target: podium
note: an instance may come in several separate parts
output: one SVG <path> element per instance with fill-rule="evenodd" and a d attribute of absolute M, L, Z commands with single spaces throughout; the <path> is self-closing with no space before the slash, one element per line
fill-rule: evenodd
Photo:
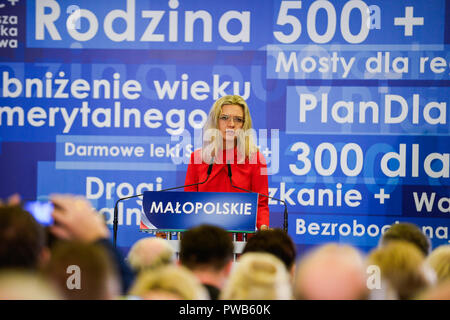
<path fill-rule="evenodd" d="M 202 224 L 208 224 L 220 227 L 233 234 L 234 251 L 235 255 L 240 253 L 244 250 L 246 234 L 256 232 L 256 221 L 258 205 L 258 194 L 254 193 L 204 192 L 161 192 L 145 191 L 143 195 L 143 210 L 141 214 L 141 218 L 140 231 L 148 233 L 165 232 L 168 240 L 177 253 L 179 250 L 179 243 L 180 233 Z M 236 241 L 236 233 L 244 233 L 244 241 Z M 173 233 L 177 234 L 177 239 L 173 239 Z"/>

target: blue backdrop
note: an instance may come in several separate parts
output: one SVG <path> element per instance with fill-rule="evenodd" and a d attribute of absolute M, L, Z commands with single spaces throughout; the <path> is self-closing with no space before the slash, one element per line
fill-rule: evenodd
<path fill-rule="evenodd" d="M 0 138 L 1 198 L 17 192 L 27 199 L 55 193 L 85 194 L 112 227 L 114 202 L 121 197 L 183 184 L 190 153 L 201 145 L 200 130 L 213 101 L 226 94 L 243 95 L 250 107 L 258 145 L 268 161 L 270 195 L 287 201 L 289 207 L 289 231 L 301 253 L 313 245 L 331 241 L 354 244 L 366 252 L 376 244 L 380 236 L 391 224 L 403 221 L 416 222 L 431 239 L 434 246 L 449 243 L 450 200 L 449 149 L 450 0 L 387 1 L 290 1 L 230 0 L 223 2 L 199 0 L 160 1 L 110 0 L 106 1 L 0 0 Z M 139 232 L 141 200 L 131 199 L 120 204 L 118 244 L 124 251 L 145 234 Z M 283 206 L 270 201 L 271 227 L 282 227 Z"/>

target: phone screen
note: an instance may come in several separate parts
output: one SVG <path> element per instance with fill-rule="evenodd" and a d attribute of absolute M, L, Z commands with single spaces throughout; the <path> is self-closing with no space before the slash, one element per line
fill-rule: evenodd
<path fill-rule="evenodd" d="M 54 208 L 53 204 L 49 201 L 30 201 L 25 203 L 24 208 L 26 211 L 30 212 L 33 216 L 41 225 L 48 226 L 53 224 L 52 211 L 53 213 Z"/>

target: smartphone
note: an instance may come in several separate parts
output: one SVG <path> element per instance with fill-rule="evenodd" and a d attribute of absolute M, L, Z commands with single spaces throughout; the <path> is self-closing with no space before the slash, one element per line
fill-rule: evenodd
<path fill-rule="evenodd" d="M 52 215 L 53 209 L 54 211 L 54 206 L 52 202 L 48 201 L 29 201 L 25 203 L 24 208 L 26 211 L 30 212 L 33 216 L 41 225 L 45 226 L 49 226 L 53 224 L 54 223 Z"/>

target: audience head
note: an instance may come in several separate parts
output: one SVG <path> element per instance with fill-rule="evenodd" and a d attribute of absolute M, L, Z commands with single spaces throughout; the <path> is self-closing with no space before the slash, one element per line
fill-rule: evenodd
<path fill-rule="evenodd" d="M 450 281 L 450 245 L 441 245 L 432 251 L 426 260 L 427 264 L 435 271 L 438 283 L 441 283 L 446 281 Z"/>
<path fill-rule="evenodd" d="M 411 223 L 404 223 L 393 224 L 383 235 L 380 240 L 380 245 L 385 245 L 392 241 L 400 240 L 407 241 L 415 245 L 425 256 L 429 253 L 431 246 L 430 241 L 427 236 L 423 233 L 419 227 Z"/>
<path fill-rule="evenodd" d="M 130 250 L 127 259 L 128 263 L 135 272 L 140 272 L 147 269 L 153 269 L 170 264 L 175 263 L 175 251 L 168 242 L 169 241 L 156 237 L 149 237 L 140 240 L 135 243 Z"/>
<path fill-rule="evenodd" d="M 233 254 L 233 243 L 228 233 L 223 229 L 219 227 L 210 225 L 202 225 L 191 229 L 183 234 L 180 243 L 180 256 L 179 256 L 181 264 L 192 270 L 210 269 L 211 270 L 219 271 L 226 267 L 232 260 Z"/>
<path fill-rule="evenodd" d="M 318 247 L 305 255 L 299 262 L 296 272 L 293 291 L 288 271 L 294 270 L 296 253 L 295 245 L 290 237 L 280 229 L 258 231 L 254 236 L 249 238 L 242 255 L 229 276 L 232 264 L 233 244 L 229 233 L 217 226 L 203 225 L 191 229 L 184 233 L 180 242 L 180 267 L 174 264 L 175 259 L 174 250 L 166 240 L 154 237 L 142 239 L 135 243 L 128 254 L 128 264 L 139 274 L 129 294 L 145 299 L 174 299 L 199 300 L 217 297 L 221 288 L 220 299 L 254 300 L 291 299 L 293 292 L 296 299 L 367 299 L 369 295 L 366 266 L 371 265 L 379 268 L 383 290 L 371 292 L 371 297 L 406 299 L 450 299 L 450 245 L 442 245 L 430 253 L 430 241 L 417 225 L 409 223 L 393 224 L 383 235 L 378 247 L 371 252 L 365 262 L 359 250 L 347 245 L 329 244 Z M 50 261 L 43 266 L 47 251 L 45 229 L 26 211 L 20 206 L 20 197 L 14 197 L 7 205 L 0 204 L 0 299 L 114 299 L 120 295 L 120 284 L 117 266 L 106 247 L 94 243 L 109 238 L 109 230 L 101 217 L 85 198 L 68 195 L 56 195 L 51 198 L 55 206 L 53 216 L 56 222 L 49 229 L 59 240 L 52 249 Z M 42 266 L 43 276 L 32 273 Z M 431 287 L 437 277 L 439 286 Z"/>
<path fill-rule="evenodd" d="M 295 265 L 296 251 L 295 245 L 289 235 L 282 230 L 277 228 L 278 229 L 271 229 L 267 230 L 259 231 L 250 237 L 243 251 L 244 254 L 248 252 L 264 252 L 273 254 L 283 262 L 288 271 L 291 271 Z"/>
<path fill-rule="evenodd" d="M 426 290 L 417 297 L 418 300 L 450 300 L 450 280 L 448 280 L 441 283 Z"/>
<path fill-rule="evenodd" d="M 34 219 L 32 215 L 17 205 L 9 205 L 5 206 L 0 206 L 0 269 L 7 268 L 19 268 L 31 270 L 39 268 L 45 247 L 45 233 L 43 227 Z"/>
<path fill-rule="evenodd" d="M 318 247 L 301 259 L 297 267 L 294 288 L 294 294 L 296 299 L 316 300 L 349 300 L 366 299 L 368 296 L 368 291 L 366 283 L 366 277 L 364 260 L 362 254 L 354 248 L 348 245 L 341 245 L 332 243 Z"/>
<path fill-rule="evenodd" d="M 80 299 L 97 300 L 105 300 L 117 298 L 120 294 L 120 284 L 115 264 L 108 253 L 105 248 L 97 244 L 75 241 L 64 241 L 56 244 L 52 249 L 51 258 L 44 271 L 48 279 L 58 287 L 65 299 L 76 300 Z"/>
<path fill-rule="evenodd" d="M 292 298 L 292 290 L 290 282 L 290 278 L 283 262 L 270 253 L 250 252 L 242 255 L 233 270 L 225 286 L 222 291 L 220 298 L 224 300 L 288 300 Z"/>
<path fill-rule="evenodd" d="M 205 288 L 201 285 L 197 279 L 189 270 L 182 266 L 174 265 L 168 265 L 155 269 L 142 271 L 137 278 L 129 293 L 132 296 L 140 297 L 140 298 L 148 300 L 205 300 L 209 298 Z"/>
<path fill-rule="evenodd" d="M 372 251 L 369 255 L 367 260 L 369 265 L 374 265 L 380 267 L 381 277 L 382 281 L 388 284 L 396 293 L 397 297 L 401 300 L 412 299 L 417 296 L 420 292 L 432 284 L 434 274 L 431 269 L 427 269 L 425 263 L 425 258 L 422 252 L 413 244 L 409 242 L 396 240 L 398 241 L 391 241 L 387 244 Z"/>
<path fill-rule="evenodd" d="M 34 272 L 27 271 L 7 270 L 0 271 L 0 300 L 57 300 L 62 299 L 57 289 L 50 284 L 46 279 L 38 275 Z"/>

